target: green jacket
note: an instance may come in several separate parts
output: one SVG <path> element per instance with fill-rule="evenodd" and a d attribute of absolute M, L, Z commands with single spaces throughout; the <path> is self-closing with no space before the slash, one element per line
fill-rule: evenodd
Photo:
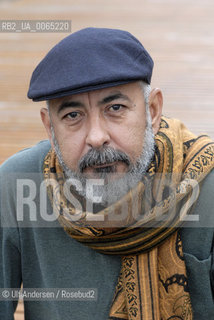
<path fill-rule="evenodd" d="M 89 299 L 77 301 L 71 298 L 66 301 L 53 300 L 25 301 L 25 320 L 72 320 L 107 319 L 111 304 L 121 265 L 120 257 L 100 254 L 69 237 L 64 231 L 56 219 L 53 219 L 52 208 L 47 199 L 47 211 L 48 215 L 44 220 L 39 207 L 39 195 L 42 178 L 42 167 L 44 158 L 50 147 L 49 141 L 44 141 L 33 147 L 20 152 L 9 159 L 0 167 L 0 215 L 1 219 L 0 238 L 1 247 L 0 256 L 0 288 L 19 288 L 22 282 L 24 288 L 67 288 L 68 294 L 85 288 L 92 291 L 96 288 L 97 300 Z M 213 239 L 214 211 L 214 171 L 212 171 L 203 183 L 199 198 L 194 208 L 194 214 L 198 214 L 200 219 L 198 223 L 194 223 L 180 230 L 188 277 L 189 287 L 195 320 L 209 320 L 214 319 L 214 304 L 213 300 L 214 288 Z M 24 205 L 18 220 L 24 220 L 18 222 L 15 216 L 20 205 L 16 200 L 16 192 L 23 192 L 23 198 L 28 197 L 29 193 L 28 187 L 20 188 L 17 183 L 17 177 L 28 184 L 33 177 L 34 183 L 28 186 L 35 192 L 30 202 Z M 11 320 L 18 301 L 0 300 L 0 319 Z"/>

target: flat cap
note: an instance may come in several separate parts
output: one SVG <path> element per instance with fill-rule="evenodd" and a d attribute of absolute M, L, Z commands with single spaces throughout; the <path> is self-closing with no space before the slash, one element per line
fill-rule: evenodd
<path fill-rule="evenodd" d="M 39 64 L 34 71 L 31 78 L 28 94 L 28 98 L 33 99 L 33 101 L 40 101 L 52 99 L 93 90 L 106 88 L 139 80 L 143 80 L 150 85 L 153 66 L 153 60 L 140 42 L 132 35 L 129 32 L 117 29 L 97 28 L 85 28 L 66 37 L 53 47 Z"/>

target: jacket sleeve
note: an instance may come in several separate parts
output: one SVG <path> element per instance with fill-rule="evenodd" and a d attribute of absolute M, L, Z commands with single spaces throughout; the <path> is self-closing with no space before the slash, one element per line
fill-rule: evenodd
<path fill-rule="evenodd" d="M 21 264 L 20 245 L 19 232 L 18 228 L 16 224 L 15 215 L 15 210 L 13 190 L 9 182 L 10 181 L 8 172 L 3 173 L 0 167 L 0 291 L 0 319 L 9 320 L 14 320 L 14 313 L 17 306 L 18 300 L 12 300 L 11 297 L 5 298 L 2 294 L 8 288 L 20 288 L 22 280 L 21 273 Z"/>
<path fill-rule="evenodd" d="M 18 224 L 16 216 L 17 214 L 17 196 L 16 183 L 19 178 L 28 178 L 32 176 L 32 173 L 40 173 L 43 164 L 44 158 L 50 148 L 50 141 L 42 141 L 33 147 L 23 150 L 14 155 L 5 161 L 0 167 L 0 288 L 20 288 L 22 282 L 23 266 L 21 263 L 23 259 L 22 238 L 22 224 Z M 0 319 L 9 320 L 13 320 L 14 316 L 13 315 L 17 305 L 17 301 L 6 300 L 2 300 L 0 295 Z"/>
<path fill-rule="evenodd" d="M 211 275 L 211 283 L 213 298 L 213 302 L 214 300 L 214 236 L 213 236 L 212 251 L 212 260 Z"/>
<path fill-rule="evenodd" d="M 13 315 L 17 306 L 18 300 L 11 300 L 11 297 L 4 299 L 2 294 L 4 289 L 7 290 L 6 288 L 20 288 L 21 282 L 21 264 L 20 253 L 18 248 L 15 243 L 17 236 L 17 232 L 15 228 L 10 229 L 2 227 L 0 229 L 0 241 L 1 245 L 0 258 L 0 286 L 1 290 L 0 313 L 0 319 L 10 320 L 14 319 Z"/>
<path fill-rule="evenodd" d="M 201 187 L 200 195 L 192 213 L 198 216 L 199 218 L 198 222 L 193 222 L 190 227 L 184 227 L 180 230 L 183 247 L 184 257 L 186 265 L 188 280 L 190 294 L 194 315 L 194 319 L 206 320 L 209 319 L 214 319 L 214 249 L 213 245 L 214 231 L 214 196 L 213 192 L 214 178 L 214 169 L 206 178 Z"/>

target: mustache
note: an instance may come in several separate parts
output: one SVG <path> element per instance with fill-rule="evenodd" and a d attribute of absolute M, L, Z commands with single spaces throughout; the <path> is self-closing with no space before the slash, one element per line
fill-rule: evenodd
<path fill-rule="evenodd" d="M 131 161 L 128 155 L 127 155 L 123 152 L 119 150 L 115 150 L 115 149 L 111 147 L 107 147 L 103 148 L 103 147 L 100 149 L 95 149 L 93 148 L 88 151 L 87 154 L 82 157 L 78 164 L 80 172 L 82 173 L 85 168 L 97 165 L 101 165 L 110 164 L 114 162 L 120 161 L 123 162 L 129 166 L 130 166 L 131 162 Z"/>

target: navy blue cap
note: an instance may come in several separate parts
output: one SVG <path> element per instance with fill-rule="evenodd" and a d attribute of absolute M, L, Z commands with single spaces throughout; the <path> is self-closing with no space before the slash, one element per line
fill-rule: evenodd
<path fill-rule="evenodd" d="M 106 88 L 139 80 L 143 80 L 150 85 L 153 66 L 153 60 L 139 41 L 132 35 L 129 32 L 116 29 L 98 28 L 87 28 L 76 32 L 66 37 L 53 47 L 39 64 L 33 72 L 28 93 L 28 97 L 34 101 L 40 101 L 52 99 L 93 90 Z"/>

